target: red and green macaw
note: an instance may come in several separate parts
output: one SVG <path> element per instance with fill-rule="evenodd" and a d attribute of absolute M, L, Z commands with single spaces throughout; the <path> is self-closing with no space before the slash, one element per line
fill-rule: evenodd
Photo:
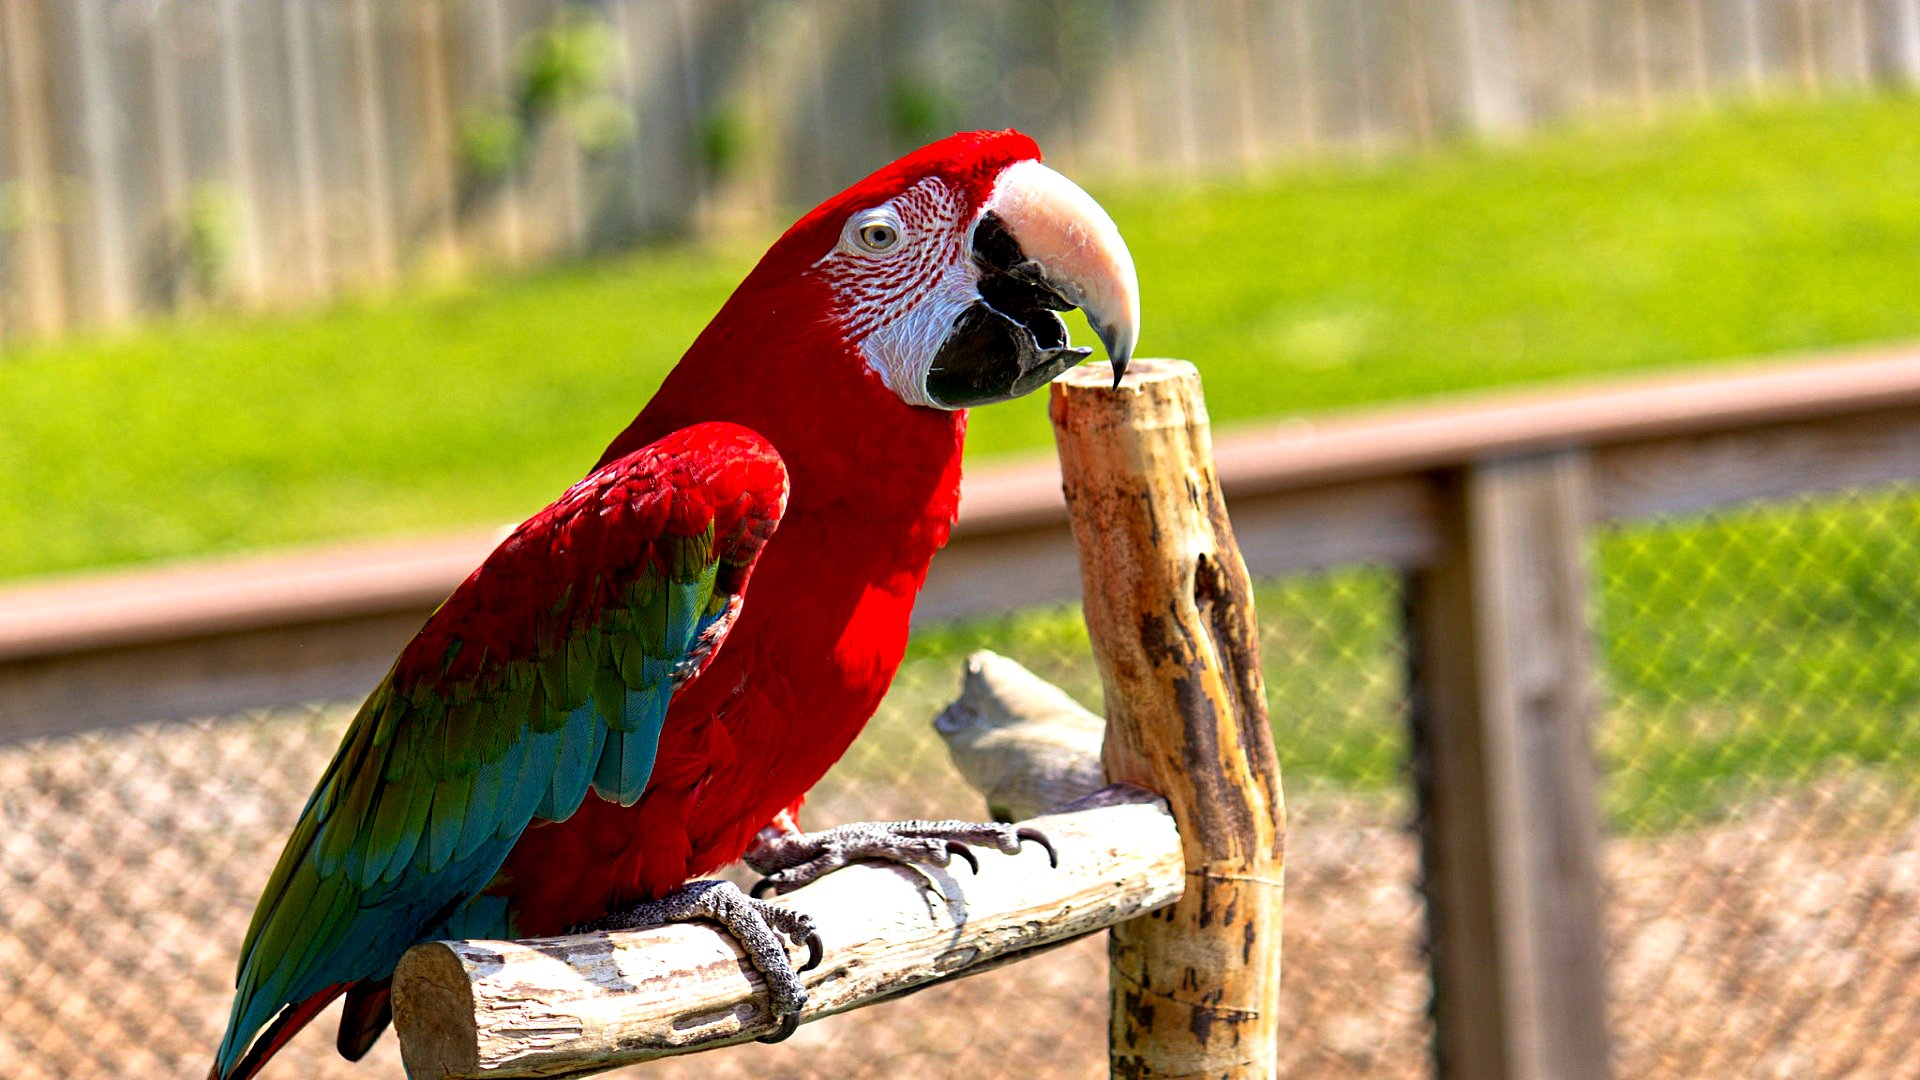
<path fill-rule="evenodd" d="M 1029 835 L 992 823 L 912 822 L 798 833 L 799 803 L 871 717 L 903 656 L 912 601 L 956 517 L 966 408 L 1025 395 L 1090 354 L 1071 345 L 1057 311 L 1081 307 L 1120 372 L 1135 347 L 1139 314 L 1134 266 L 1110 217 L 1076 185 L 1043 164 L 1033 141 L 1012 131 L 957 134 L 896 161 L 806 214 L 773 245 L 590 474 L 515 531 L 435 612 L 360 710 L 303 812 L 262 897 L 242 948 L 234 1006 L 212 1080 L 246 1079 L 335 997 L 346 997 L 337 1046 L 350 1059 L 363 1054 L 389 1023 L 388 984 L 397 959 L 411 944 L 446 937 L 514 938 L 698 917 L 722 922 L 769 979 L 772 1013 L 789 1033 L 805 998 L 780 937 L 806 941 L 812 928 L 790 911 L 698 877 L 743 857 L 776 889 L 795 887 L 853 859 L 873 856 L 943 864 L 975 842 L 1015 851 Z"/>

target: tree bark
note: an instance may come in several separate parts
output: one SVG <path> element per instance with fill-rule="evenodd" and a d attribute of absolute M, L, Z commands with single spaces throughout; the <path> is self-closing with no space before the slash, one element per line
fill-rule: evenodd
<path fill-rule="evenodd" d="M 1130 1077 L 1271 1076 L 1277 1051 L 1285 822 L 1280 777 L 1266 714 L 1250 582 L 1234 541 L 1214 469 L 1207 417 L 1196 370 L 1185 362 L 1139 360 L 1117 388 L 1107 365 L 1082 365 L 1054 382 L 1052 411 L 1069 511 L 1081 562 L 1086 619 L 1105 690 L 1108 730 L 1103 753 L 1107 777 L 1164 794 L 1180 827 L 1189 886 L 1176 906 L 1114 927 L 1110 943 L 1112 1013 L 1110 1063 L 1113 1075 Z"/>

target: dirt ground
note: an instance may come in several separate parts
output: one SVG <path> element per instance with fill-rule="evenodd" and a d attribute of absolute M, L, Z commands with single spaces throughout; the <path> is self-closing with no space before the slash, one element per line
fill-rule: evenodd
<path fill-rule="evenodd" d="M 333 735 L 324 722 L 287 720 L 130 732 L 0 750 L 0 1074 L 11 1078 L 200 1077 L 226 1015 L 234 954 L 259 885 Z M 1606 848 L 1617 1074 L 1626 1077 L 1896 1077 L 1920 1074 L 1912 1049 L 1920 1040 L 1920 808 L 1911 794 L 1859 773 L 1796 787 L 1706 826 L 1653 838 L 1611 840 Z M 1296 791 L 1287 885 L 1284 1077 L 1397 1077 L 1425 1075 L 1429 985 L 1423 970 L 1415 849 L 1399 801 Z M 1103 942 L 1090 939 L 1021 965 L 928 990 L 893 1004 L 811 1024 L 780 1047 L 749 1045 L 638 1068 L 626 1074 L 688 1079 L 924 1076 L 1104 1076 L 1105 1006 Z M 814 825 L 870 817 L 978 812 L 971 798 L 932 756 L 888 763 L 887 780 L 857 762 L 826 783 L 810 808 Z M 332 1054 L 332 1016 L 325 1016 L 267 1071 L 268 1078 L 399 1076 L 391 1038 L 357 1067 Z"/>

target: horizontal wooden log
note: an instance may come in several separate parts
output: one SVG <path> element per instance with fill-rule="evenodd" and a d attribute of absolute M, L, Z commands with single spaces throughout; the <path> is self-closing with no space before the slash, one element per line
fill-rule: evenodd
<path fill-rule="evenodd" d="M 706 923 L 634 931 L 506 942 L 434 942 L 408 951 L 395 976 L 395 1023 L 410 1076 L 463 1078 L 577 1075 L 759 1037 L 773 1031 L 763 984 L 730 937 Z M 1138 788 L 1120 785 L 1030 822 L 1049 836 L 1061 856 L 1059 868 L 1048 868 L 1044 853 L 1032 844 L 1016 856 L 981 850 L 978 876 L 959 865 L 943 870 L 862 863 L 842 870 L 782 899 L 814 917 L 825 946 L 824 963 L 804 977 L 810 995 L 803 1022 L 867 1004 L 940 980 L 974 973 L 1173 903 L 1183 892 L 1184 870 L 1179 835 L 1162 799 Z"/>
<path fill-rule="evenodd" d="M 1083 707 L 1069 695 L 1010 658 L 982 649 L 969 656 L 963 674 L 961 694 L 933 721 L 959 771 L 987 799 L 988 813 L 997 821 L 1012 821 L 1033 816 L 1090 794 L 1105 784 L 1100 756 L 1106 721 Z"/>

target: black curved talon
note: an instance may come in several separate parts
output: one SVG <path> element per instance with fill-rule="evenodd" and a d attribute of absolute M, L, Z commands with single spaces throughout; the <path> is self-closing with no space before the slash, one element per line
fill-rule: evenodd
<path fill-rule="evenodd" d="M 824 943 L 817 931 L 809 933 L 806 938 L 809 954 L 807 961 L 797 969 L 797 973 L 803 974 L 820 966 L 824 957 Z"/>
<path fill-rule="evenodd" d="M 749 896 L 754 899 L 762 899 L 769 894 L 779 895 L 775 892 L 777 884 L 772 877 L 763 877 L 750 887 Z"/>
<path fill-rule="evenodd" d="M 1042 847 L 1048 855 L 1050 867 L 1057 869 L 1060 864 L 1058 853 L 1051 841 L 1044 833 L 1037 829 L 1029 827 L 1019 827 L 1015 833 L 1016 840 L 1022 842 L 1031 841 Z"/>
<path fill-rule="evenodd" d="M 958 856 L 966 861 L 970 867 L 972 873 L 977 876 L 980 872 L 980 865 L 977 858 L 966 844 L 956 841 L 948 840 L 945 845 L 946 851 L 952 856 Z"/>
<path fill-rule="evenodd" d="M 780 1027 L 773 1033 L 760 1037 L 756 1041 L 762 1043 L 771 1044 L 783 1042 L 794 1034 L 800 1023 L 800 1014 L 796 1012 L 783 1018 L 780 1023 Z"/>

